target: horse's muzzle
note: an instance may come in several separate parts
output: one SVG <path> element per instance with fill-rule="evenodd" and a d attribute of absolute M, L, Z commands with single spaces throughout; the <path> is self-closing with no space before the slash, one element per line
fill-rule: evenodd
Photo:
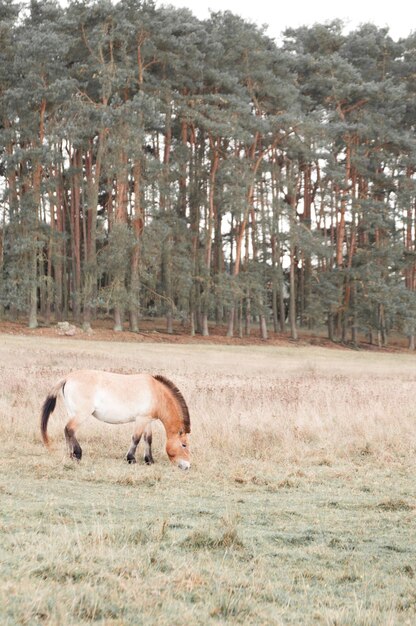
<path fill-rule="evenodd" d="M 178 463 L 178 467 L 183 470 L 187 470 L 189 469 L 191 465 L 189 461 L 184 460 L 180 460 Z"/>

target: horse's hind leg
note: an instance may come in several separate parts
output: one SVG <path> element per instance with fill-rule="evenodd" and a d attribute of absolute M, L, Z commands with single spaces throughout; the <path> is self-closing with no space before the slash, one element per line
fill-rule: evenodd
<path fill-rule="evenodd" d="M 144 436 L 145 448 L 144 459 L 146 464 L 150 465 L 154 463 L 151 447 L 152 443 L 152 430 L 151 423 L 148 423 L 144 431 Z"/>
<path fill-rule="evenodd" d="M 81 420 L 74 418 L 69 421 L 66 425 L 64 431 L 67 444 L 69 452 L 71 458 L 74 458 L 81 461 L 82 455 L 82 450 L 80 446 L 78 441 L 75 436 L 75 431 L 79 425 Z"/>

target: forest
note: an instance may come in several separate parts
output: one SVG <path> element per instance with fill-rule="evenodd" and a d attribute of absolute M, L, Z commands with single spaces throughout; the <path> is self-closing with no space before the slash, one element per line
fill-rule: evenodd
<path fill-rule="evenodd" d="M 22 318 L 32 328 L 69 319 L 89 330 L 100 316 L 112 315 L 115 330 L 139 332 L 142 316 L 165 317 L 167 332 L 173 332 L 174 320 L 182 320 L 187 333 L 209 335 L 212 323 L 223 324 L 229 337 L 249 335 L 255 327 L 265 341 L 270 331 L 286 333 L 296 341 L 300 329 L 322 329 L 332 341 L 356 343 L 359 335 L 384 346 L 393 332 L 407 338 L 409 349 L 415 349 L 416 319 L 416 32 L 395 42 L 387 30 L 368 23 L 348 33 L 340 20 L 284 31 L 278 43 L 263 29 L 228 11 L 211 14 L 208 20 L 198 20 L 189 10 L 158 6 L 150 0 L 77 0 L 64 7 L 52 0 L 31 0 L 26 6 L 11 0 L 0 1 L 0 318 Z"/>

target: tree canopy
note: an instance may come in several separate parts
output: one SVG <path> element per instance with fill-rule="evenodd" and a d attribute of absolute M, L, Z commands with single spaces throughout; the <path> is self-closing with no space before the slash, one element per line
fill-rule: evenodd
<path fill-rule="evenodd" d="M 279 45 L 263 29 L 228 11 L 215 13 L 201 22 L 188 9 L 158 8 L 152 0 L 77 0 L 63 7 L 52 0 L 33 0 L 25 7 L 11 0 L 0 0 L 0 315 L 24 315 L 30 326 L 70 317 L 89 328 L 98 314 L 113 314 L 115 330 L 121 330 L 128 319 L 131 330 L 138 331 L 141 315 L 165 315 L 169 332 L 176 317 L 188 321 L 191 333 L 209 334 L 209 320 L 227 323 L 228 335 L 249 333 L 252 322 L 259 323 L 264 340 L 270 327 L 296 335 L 298 327 L 327 327 L 329 338 L 356 342 L 358 331 L 383 344 L 392 330 L 406 335 L 413 348 L 416 322 L 415 222 L 416 216 L 416 136 L 415 34 L 395 42 L 387 30 L 367 23 L 346 34 L 340 21 L 286 30 Z"/>

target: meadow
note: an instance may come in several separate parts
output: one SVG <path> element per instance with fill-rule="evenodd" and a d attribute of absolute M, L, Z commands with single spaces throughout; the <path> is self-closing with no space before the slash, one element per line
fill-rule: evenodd
<path fill-rule="evenodd" d="M 108 626 L 237 624 L 262 625 L 396 625 L 416 623 L 416 511 L 415 488 L 416 419 L 416 358 L 413 354 L 356 351 L 315 347 L 188 345 L 87 341 L 63 337 L 26 337 L 1 334 L 0 343 L 0 625 L 71 625 L 100 624 Z M 124 461 L 133 426 L 109 426 L 93 420 L 78 431 L 84 455 L 80 464 L 67 458 L 63 433 L 65 414 L 60 403 L 50 420 L 51 451 L 42 446 L 39 434 L 39 409 L 53 381 L 68 371 L 84 367 L 124 372 L 145 371 L 164 374 L 175 382 L 187 400 L 191 416 L 192 469 L 184 473 L 170 464 L 164 451 L 164 430 L 158 422 L 154 430 L 155 466 L 129 465 Z"/>

